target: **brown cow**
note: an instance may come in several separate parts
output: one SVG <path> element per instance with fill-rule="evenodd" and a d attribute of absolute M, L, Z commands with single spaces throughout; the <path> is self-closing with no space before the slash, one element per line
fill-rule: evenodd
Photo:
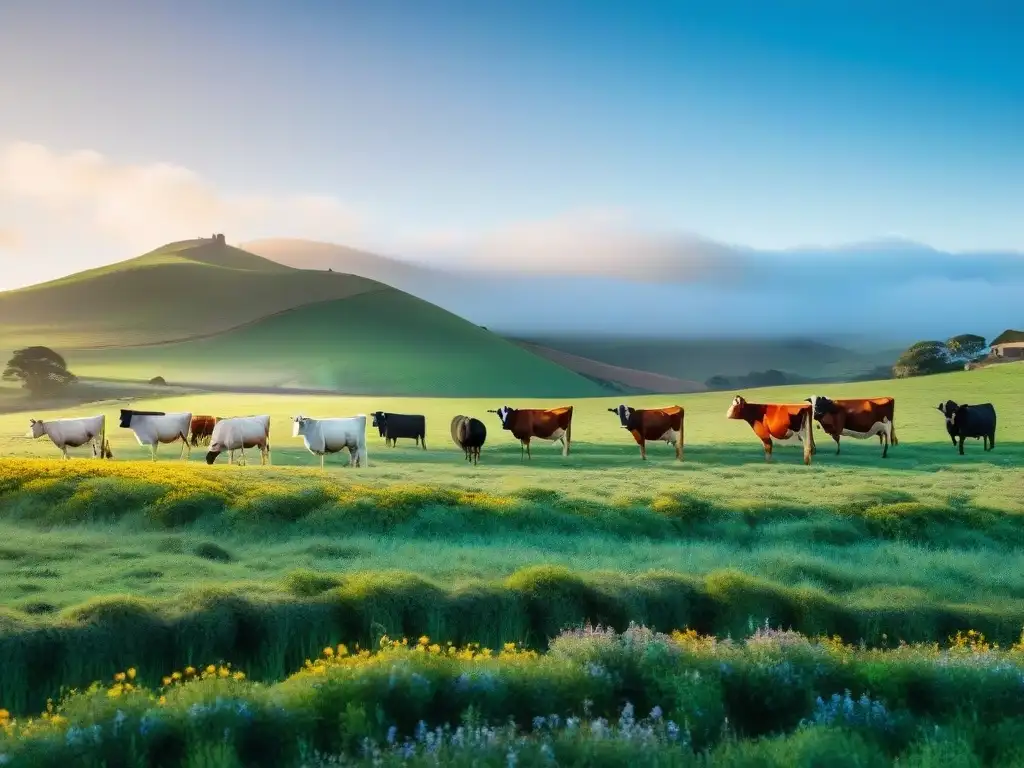
<path fill-rule="evenodd" d="M 218 420 L 218 417 L 206 415 L 193 415 L 191 419 L 190 428 L 190 436 L 189 441 L 192 447 L 196 447 L 201 444 L 208 445 L 212 436 L 214 426 Z"/>
<path fill-rule="evenodd" d="M 886 458 L 889 444 L 899 445 L 894 428 L 894 398 L 890 397 L 858 399 L 842 399 L 834 400 L 821 396 L 814 396 L 805 400 L 812 405 L 814 419 L 819 423 L 824 431 L 835 440 L 837 446 L 836 455 L 840 452 L 840 436 L 846 436 L 865 440 L 877 434 L 882 450 L 882 458 Z"/>
<path fill-rule="evenodd" d="M 748 403 L 742 396 L 736 396 L 726 414 L 727 418 L 746 421 L 763 443 L 766 461 L 770 461 L 773 447 L 772 438 L 781 443 L 802 442 L 804 463 L 808 466 L 815 450 L 812 425 L 813 421 L 812 406 L 808 404 L 766 404 Z"/>
<path fill-rule="evenodd" d="M 646 441 L 664 441 L 670 445 L 675 444 L 676 460 L 683 460 L 684 428 L 685 409 L 678 405 L 655 409 L 636 409 L 621 403 L 617 408 L 608 408 L 609 412 L 617 414 L 622 427 L 630 432 L 639 446 L 642 460 L 646 460 Z"/>
<path fill-rule="evenodd" d="M 510 431 L 521 443 L 521 461 L 524 448 L 527 457 L 532 458 L 530 451 L 530 441 L 532 437 L 553 441 L 562 441 L 562 456 L 569 456 L 571 444 L 571 424 L 573 412 L 573 406 L 560 407 L 552 409 L 514 409 L 506 405 L 487 412 L 497 414 L 505 430 Z"/>

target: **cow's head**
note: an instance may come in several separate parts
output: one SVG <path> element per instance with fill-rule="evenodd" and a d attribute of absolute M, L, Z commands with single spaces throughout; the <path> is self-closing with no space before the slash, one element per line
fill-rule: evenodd
<path fill-rule="evenodd" d="M 120 417 L 119 426 L 122 428 L 130 428 L 132 418 L 134 411 L 126 409 L 120 409 Z"/>
<path fill-rule="evenodd" d="M 736 395 L 727 411 L 726 417 L 729 419 L 739 419 L 743 418 L 743 411 L 747 404 L 745 400 L 742 396 Z"/>
<path fill-rule="evenodd" d="M 955 402 L 951 400 L 948 400 L 944 403 L 940 403 L 937 407 L 938 411 L 943 414 L 947 423 L 954 424 L 954 418 L 960 406 Z"/>
<path fill-rule="evenodd" d="M 506 405 L 504 405 L 495 410 L 488 410 L 488 413 L 496 413 L 504 428 L 508 427 L 510 417 L 516 410 Z"/>
<path fill-rule="evenodd" d="M 377 411 L 372 414 L 372 426 L 378 428 L 381 436 L 385 434 L 387 419 L 385 413 L 381 411 Z"/>
<path fill-rule="evenodd" d="M 45 432 L 43 420 L 30 419 L 30 427 L 25 436 L 35 439 L 40 438 Z"/>
<path fill-rule="evenodd" d="M 616 408 L 608 408 L 609 412 L 617 414 L 619 418 L 622 427 L 627 427 L 629 420 L 635 411 L 635 409 L 625 404 L 621 404 Z"/>
<path fill-rule="evenodd" d="M 217 451 L 211 450 L 206 455 L 205 459 L 207 464 L 210 465 L 214 464 L 215 461 L 222 451 L 218 450 Z"/>
<path fill-rule="evenodd" d="M 298 415 L 292 418 L 293 424 L 293 437 L 298 437 L 304 435 L 310 420 L 302 415 Z"/>
<path fill-rule="evenodd" d="M 813 416 L 817 421 L 830 414 L 834 413 L 838 411 L 838 407 L 834 401 L 824 396 L 813 396 L 805 399 L 805 402 L 811 403 Z"/>
<path fill-rule="evenodd" d="M 966 418 L 969 408 L 968 404 L 961 404 L 956 406 L 955 410 L 952 417 L 951 423 L 955 428 L 959 428 L 961 421 Z"/>

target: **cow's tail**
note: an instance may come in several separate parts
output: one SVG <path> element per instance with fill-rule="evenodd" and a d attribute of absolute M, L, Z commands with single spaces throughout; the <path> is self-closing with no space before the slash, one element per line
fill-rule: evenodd
<path fill-rule="evenodd" d="M 680 424 L 676 439 L 676 445 L 677 455 L 680 460 L 683 460 L 684 440 L 685 414 L 685 409 L 680 409 Z"/>
<path fill-rule="evenodd" d="M 563 449 L 563 456 L 568 456 L 570 452 L 571 442 L 573 407 L 569 405 L 568 414 L 568 421 L 564 436 Z"/>
<path fill-rule="evenodd" d="M 804 432 L 803 446 L 804 450 L 804 461 L 805 465 L 810 465 L 814 451 L 813 416 L 813 406 L 807 406 L 804 415 L 802 428 Z"/>

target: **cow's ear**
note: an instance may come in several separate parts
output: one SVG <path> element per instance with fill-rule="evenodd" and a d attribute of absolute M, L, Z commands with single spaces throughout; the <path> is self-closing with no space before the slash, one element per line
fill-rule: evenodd
<path fill-rule="evenodd" d="M 944 412 L 944 408 L 942 403 L 941 403 L 937 406 L 937 410 L 941 412 Z"/>
<path fill-rule="evenodd" d="M 812 402 L 811 398 L 805 398 L 805 402 L 809 403 L 813 403 Z"/>

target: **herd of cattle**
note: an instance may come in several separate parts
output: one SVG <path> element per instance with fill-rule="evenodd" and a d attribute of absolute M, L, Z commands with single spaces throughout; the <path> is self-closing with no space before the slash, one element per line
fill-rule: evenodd
<path fill-rule="evenodd" d="M 746 422 L 762 443 L 766 460 L 771 460 L 773 443 L 801 443 L 805 465 L 810 463 L 816 450 L 812 428 L 815 423 L 835 441 L 837 455 L 841 436 L 866 439 L 877 435 L 885 459 L 890 445 L 898 445 L 894 422 L 894 398 L 841 399 L 813 396 L 798 404 L 751 403 L 736 395 L 725 417 Z M 270 415 L 227 417 L 121 409 L 119 427 L 132 430 L 139 444 L 150 448 L 154 462 L 159 445 L 182 441 L 181 457 L 191 456 L 191 447 L 207 446 L 206 464 L 213 464 L 222 452 L 229 452 L 229 463 L 234 463 L 234 451 L 240 451 L 241 464 L 245 464 L 245 449 L 259 449 L 262 465 L 270 462 Z M 367 466 L 366 416 L 317 419 L 301 415 L 293 417 L 293 438 L 301 437 L 308 452 L 320 457 L 321 469 L 326 455 L 348 450 L 351 466 Z M 521 444 L 521 458 L 532 458 L 530 447 L 532 438 L 561 443 L 563 457 L 570 453 L 573 406 L 544 409 L 517 409 L 506 405 L 490 411 Z M 609 409 L 639 445 L 641 459 L 646 459 L 646 443 L 664 441 L 674 446 L 676 459 L 683 459 L 685 410 L 679 405 L 641 410 L 624 404 Z M 49 437 L 67 460 L 67 448 L 91 445 L 94 457 L 113 458 L 106 432 L 105 415 L 30 422 L 29 438 Z M 944 417 L 948 435 L 962 456 L 965 438 L 982 439 L 986 452 L 995 446 L 996 413 L 992 404 L 966 405 L 948 400 L 937 407 Z M 390 447 L 400 439 L 411 439 L 425 450 L 426 416 L 378 412 L 372 413 L 372 425 Z M 486 426 L 479 419 L 459 414 L 451 420 L 451 437 L 469 462 L 477 465 L 486 437 Z"/>

